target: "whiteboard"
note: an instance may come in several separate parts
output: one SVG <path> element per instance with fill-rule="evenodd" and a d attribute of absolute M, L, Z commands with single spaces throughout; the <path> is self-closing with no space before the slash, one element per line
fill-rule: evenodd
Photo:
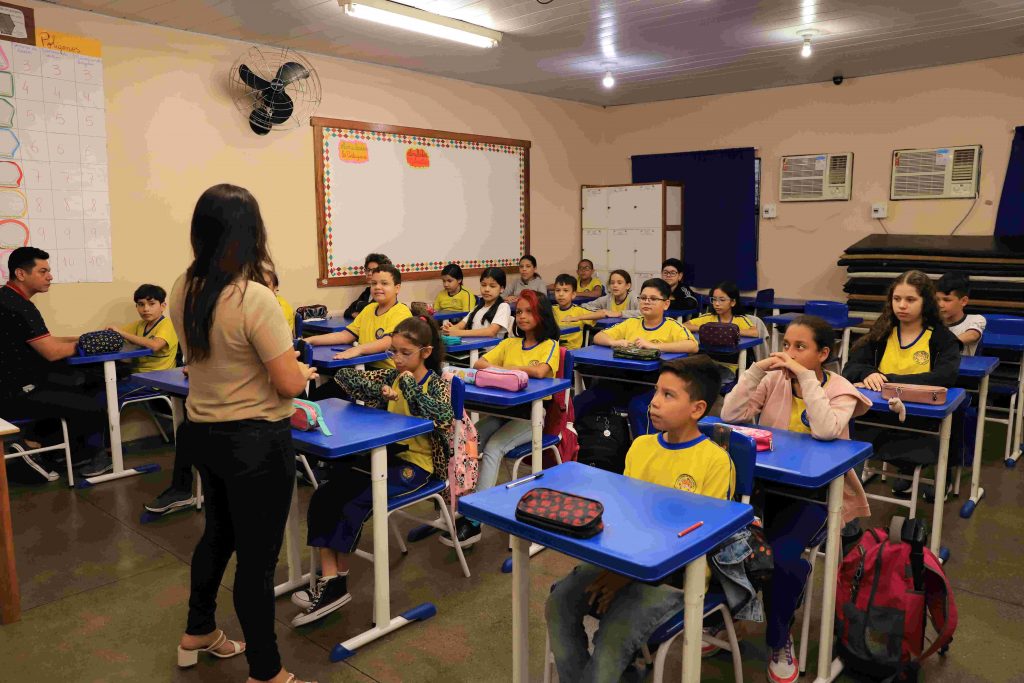
<path fill-rule="evenodd" d="M 528 142 L 469 136 L 365 124 L 374 130 L 348 126 L 320 126 L 320 163 L 319 204 L 321 261 L 319 285 L 350 284 L 355 277 L 361 282 L 365 255 L 372 252 L 385 253 L 402 272 L 434 277 L 446 263 L 457 262 L 465 269 L 515 266 L 528 245 Z"/>

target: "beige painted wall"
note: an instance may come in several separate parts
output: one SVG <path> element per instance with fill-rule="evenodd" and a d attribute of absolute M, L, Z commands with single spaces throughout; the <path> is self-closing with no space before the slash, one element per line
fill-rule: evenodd
<path fill-rule="evenodd" d="M 879 222 L 869 217 L 872 202 L 888 201 L 890 233 L 949 234 L 969 209 L 972 200 L 889 201 L 890 156 L 892 149 L 983 144 L 981 198 L 957 234 L 992 234 L 1014 127 L 1024 123 L 1024 55 L 989 60 L 848 80 L 840 86 L 815 84 L 616 108 L 609 111 L 606 155 L 617 163 L 616 177 L 629 179 L 629 155 L 748 146 L 756 146 L 763 161 L 761 203 L 777 203 L 780 156 L 784 155 L 835 152 L 854 152 L 853 199 L 846 202 L 778 203 L 778 219 L 760 221 L 759 286 L 774 287 L 778 295 L 840 298 L 846 270 L 835 265 L 844 249 L 868 234 L 883 231 Z"/>
<path fill-rule="evenodd" d="M 248 44 L 113 19 L 94 14 L 30 2 L 35 9 L 37 26 L 95 38 L 102 42 L 106 96 L 114 272 L 114 282 L 55 285 L 48 294 L 35 298 L 52 330 L 61 333 L 79 332 L 135 317 L 131 294 L 141 281 L 169 285 L 187 267 L 189 219 L 197 197 L 210 185 L 225 181 L 248 187 L 260 201 L 284 296 L 294 304 L 321 302 L 340 310 L 359 292 L 358 288 L 316 289 L 317 261 L 312 128 L 272 133 L 265 138 L 254 135 L 227 95 L 227 71 Z M 575 266 L 579 247 L 579 185 L 604 181 L 599 145 L 605 113 L 601 108 L 310 54 L 325 93 L 317 115 L 531 140 L 531 249 L 540 258 L 544 275 Z M 407 282 L 402 300 L 431 300 L 440 288 L 439 281 Z M 475 277 L 466 284 L 476 289 Z"/>

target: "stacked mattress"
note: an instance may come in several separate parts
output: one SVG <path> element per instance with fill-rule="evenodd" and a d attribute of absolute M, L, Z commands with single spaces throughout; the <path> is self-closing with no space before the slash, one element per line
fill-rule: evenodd
<path fill-rule="evenodd" d="M 897 275 L 909 269 L 921 270 L 936 279 L 946 272 L 961 272 L 970 276 L 971 298 L 967 311 L 975 313 L 1001 313 L 1024 315 L 1024 237 L 913 235 L 876 234 L 865 238 L 846 249 L 838 264 L 847 268 L 847 280 L 844 286 L 850 310 L 876 315 L 882 308 L 888 286 Z"/>

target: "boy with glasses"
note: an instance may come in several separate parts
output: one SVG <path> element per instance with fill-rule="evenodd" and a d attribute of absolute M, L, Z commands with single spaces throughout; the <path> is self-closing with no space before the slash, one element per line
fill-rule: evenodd
<path fill-rule="evenodd" d="M 664 261 L 662 265 L 661 279 L 668 284 L 670 291 L 670 301 L 669 310 L 693 310 L 698 308 L 698 303 L 696 298 L 693 294 L 683 283 L 683 264 L 678 258 L 669 258 Z"/>

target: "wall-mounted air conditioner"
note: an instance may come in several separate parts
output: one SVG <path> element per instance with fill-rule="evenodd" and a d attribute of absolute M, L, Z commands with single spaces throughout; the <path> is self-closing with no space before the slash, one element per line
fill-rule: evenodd
<path fill-rule="evenodd" d="M 910 150 L 894 150 L 892 158 L 891 187 L 890 196 L 891 200 L 943 198 L 977 198 L 982 147 L 978 145 Z"/>
<path fill-rule="evenodd" d="M 784 202 L 805 201 L 849 200 L 851 195 L 853 153 L 821 154 L 790 156 L 785 156 L 781 159 L 779 199 Z"/>

